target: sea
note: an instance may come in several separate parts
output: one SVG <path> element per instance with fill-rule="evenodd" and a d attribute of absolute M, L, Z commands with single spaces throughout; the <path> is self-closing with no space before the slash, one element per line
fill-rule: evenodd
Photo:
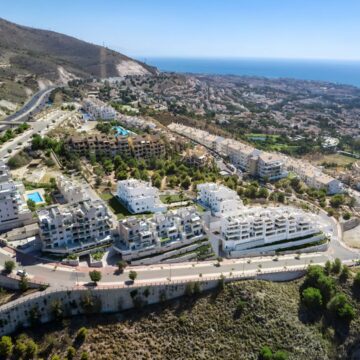
<path fill-rule="evenodd" d="M 289 78 L 305 80 L 325 81 L 340 84 L 345 84 L 360 87 L 360 61 L 311 60 L 259 59 L 237 59 L 193 58 L 149 58 L 145 59 L 138 59 L 146 62 L 147 64 L 155 66 L 162 71 L 184 73 L 229 75 L 250 76 L 257 76 L 271 78 Z"/>

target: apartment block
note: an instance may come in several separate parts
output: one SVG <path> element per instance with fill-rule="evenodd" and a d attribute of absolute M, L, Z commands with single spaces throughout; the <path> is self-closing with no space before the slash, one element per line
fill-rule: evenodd
<path fill-rule="evenodd" d="M 20 182 L 14 182 L 12 179 L 8 168 L 4 162 L 0 161 L 0 232 L 6 231 L 11 229 L 29 224 L 33 222 L 31 213 L 27 206 L 24 196 L 24 185 Z"/>
<path fill-rule="evenodd" d="M 118 154 L 125 157 L 147 158 L 156 157 L 163 157 L 166 152 L 165 143 L 158 135 L 152 135 L 130 136 L 126 138 L 104 135 L 92 135 L 90 136 L 79 136 L 71 137 L 68 142 L 69 148 L 79 154 L 84 155 L 90 152 L 100 153 L 101 152 L 109 156 L 114 156 Z"/>
<path fill-rule="evenodd" d="M 221 221 L 221 237 L 222 247 L 224 251 L 234 251 L 246 248 L 254 248 L 287 240 L 292 241 L 299 239 L 308 238 L 310 242 L 314 236 L 320 233 L 319 227 L 316 221 L 308 214 L 298 209 L 282 207 L 283 208 L 249 208 L 234 216 L 224 216 Z"/>
<path fill-rule="evenodd" d="M 184 242 L 189 243 L 203 239 L 205 235 L 204 227 L 201 218 L 194 207 L 188 207 L 169 211 L 165 213 L 159 213 L 155 214 L 150 218 L 128 218 L 119 222 L 118 229 L 120 240 L 123 246 L 122 250 L 125 254 L 129 251 L 133 251 L 157 249 L 160 250 L 166 245 Z"/>
<path fill-rule="evenodd" d="M 98 99 L 94 98 L 88 98 L 83 101 L 83 108 L 91 117 L 94 120 L 100 119 L 105 120 L 112 120 L 116 118 L 117 117 L 117 113 L 112 107 L 105 104 L 105 103 Z"/>
<path fill-rule="evenodd" d="M 179 134 L 189 138 L 222 155 L 227 156 L 233 165 L 252 176 L 259 177 L 270 181 L 279 179 L 287 176 L 287 171 L 285 170 L 284 161 L 280 155 L 263 152 L 251 146 L 232 139 L 225 139 L 225 138 L 213 135 L 205 131 L 174 123 L 172 123 L 167 127 L 171 130 Z"/>
<path fill-rule="evenodd" d="M 89 199 L 89 195 L 86 191 L 83 184 L 80 184 L 74 180 L 68 178 L 62 175 L 57 178 L 57 179 L 56 183 L 59 190 L 63 196 L 66 202 L 70 203 L 83 201 L 84 200 Z"/>
<path fill-rule="evenodd" d="M 99 246 L 112 243 L 111 227 L 112 225 L 111 217 L 108 212 L 106 206 L 99 200 L 93 201 L 89 200 L 85 200 L 80 202 L 64 205 L 54 205 L 38 212 L 39 225 L 43 251 L 62 254 L 67 254 L 75 252 L 80 252 L 85 253 Z"/>
<path fill-rule="evenodd" d="M 211 210 L 212 215 L 217 216 L 223 216 L 227 215 L 236 214 L 243 208 L 243 204 L 240 198 L 236 192 L 225 186 L 214 183 L 205 183 L 197 185 L 198 195 L 198 201 L 203 205 Z"/>
<path fill-rule="evenodd" d="M 316 167 L 305 161 L 299 161 L 288 157 L 286 160 L 286 165 L 289 170 L 297 174 L 300 179 L 308 186 L 317 189 L 325 189 L 328 195 L 340 193 L 344 191 L 343 184 L 338 180 L 324 173 Z"/>
<path fill-rule="evenodd" d="M 117 188 L 117 197 L 126 208 L 132 213 L 161 212 L 166 210 L 166 206 L 160 201 L 158 189 L 152 186 L 147 182 L 135 179 L 130 179 L 126 180 L 118 181 Z"/>

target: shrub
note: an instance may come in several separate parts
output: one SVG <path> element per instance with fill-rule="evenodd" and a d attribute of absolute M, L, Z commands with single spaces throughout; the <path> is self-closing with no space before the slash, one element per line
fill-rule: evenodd
<path fill-rule="evenodd" d="M 81 356 L 80 360 L 88 360 L 89 358 L 89 356 L 87 352 L 83 352 Z"/>
<path fill-rule="evenodd" d="M 69 348 L 68 346 L 67 355 L 67 360 L 73 360 L 75 358 L 76 352 L 75 348 L 71 346 Z"/>
<path fill-rule="evenodd" d="M 351 213 L 347 212 L 343 214 L 343 219 L 345 220 L 349 220 L 351 217 Z"/>
<path fill-rule="evenodd" d="M 94 270 L 90 272 L 89 271 L 89 275 L 92 282 L 96 283 L 100 281 L 102 277 L 102 275 L 100 271 Z"/>
<path fill-rule="evenodd" d="M 6 262 L 5 260 L 4 267 L 5 273 L 8 274 L 12 273 L 13 269 L 14 271 L 15 266 L 15 262 L 11 260 L 7 260 Z"/>
<path fill-rule="evenodd" d="M 273 354 L 271 348 L 267 346 L 263 346 L 260 351 L 259 359 L 262 360 L 271 360 L 273 358 Z"/>
<path fill-rule="evenodd" d="M 288 355 L 287 352 L 286 352 L 282 350 L 279 350 L 274 354 L 273 359 L 274 360 L 286 360 L 288 359 Z"/>
<path fill-rule="evenodd" d="M 323 304 L 323 301 L 321 293 L 319 289 L 313 287 L 309 287 L 302 291 L 302 301 L 306 307 L 310 310 L 316 310 L 321 308 Z"/>
<path fill-rule="evenodd" d="M 130 274 L 128 275 L 130 280 L 135 281 L 137 277 L 137 272 L 132 270 L 128 273 Z"/>
<path fill-rule="evenodd" d="M 11 337 L 7 336 L 2 336 L 1 340 L 0 341 L 0 357 L 2 358 L 6 358 L 10 356 L 12 354 L 13 348 L 14 347 L 12 341 Z"/>
<path fill-rule="evenodd" d="M 76 337 L 76 341 L 83 342 L 84 342 L 88 333 L 88 332 L 87 328 L 83 327 L 81 327 L 78 331 Z"/>

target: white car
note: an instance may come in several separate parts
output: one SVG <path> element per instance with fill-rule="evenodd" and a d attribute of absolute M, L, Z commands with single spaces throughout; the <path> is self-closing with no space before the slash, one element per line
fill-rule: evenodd
<path fill-rule="evenodd" d="M 18 271 L 17 269 L 17 275 L 21 277 L 24 277 L 28 276 L 27 272 L 24 270 L 19 269 Z"/>

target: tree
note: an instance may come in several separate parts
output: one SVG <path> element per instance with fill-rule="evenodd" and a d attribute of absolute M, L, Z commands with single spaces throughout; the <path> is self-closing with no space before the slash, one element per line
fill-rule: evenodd
<path fill-rule="evenodd" d="M 351 304 L 349 302 L 345 294 L 341 293 L 338 293 L 331 299 L 328 305 L 328 309 L 332 315 L 336 318 L 349 322 L 354 319 L 355 315 L 355 310 Z"/>
<path fill-rule="evenodd" d="M 349 267 L 345 265 L 343 265 L 339 278 L 340 281 L 342 282 L 346 282 L 348 280 L 350 273 Z"/>
<path fill-rule="evenodd" d="M 7 274 L 11 274 L 15 267 L 15 262 L 11 260 L 6 260 L 8 261 L 5 261 L 4 265 L 5 273 Z"/>
<path fill-rule="evenodd" d="M 354 278 L 353 282 L 353 286 L 355 290 L 360 291 L 360 272 L 357 272 Z"/>
<path fill-rule="evenodd" d="M 136 280 L 137 276 L 137 272 L 132 270 L 128 273 L 130 274 L 128 275 L 130 280 L 134 282 Z"/>
<path fill-rule="evenodd" d="M 318 310 L 322 307 L 323 303 L 322 295 L 319 289 L 311 287 L 307 287 L 309 288 L 304 289 L 302 293 L 302 301 L 306 307 L 310 310 Z"/>
<path fill-rule="evenodd" d="M 339 274 L 341 270 L 342 266 L 341 260 L 338 258 L 337 257 L 332 265 L 332 268 L 331 269 L 334 274 Z"/>
<path fill-rule="evenodd" d="M 1 340 L 0 341 L 0 357 L 5 359 L 9 357 L 12 353 L 14 345 L 13 345 L 11 337 L 7 336 L 2 336 Z"/>
<path fill-rule="evenodd" d="M 91 281 L 95 283 L 95 284 L 101 280 L 102 276 L 101 272 L 96 270 L 92 270 L 94 271 L 89 272 L 89 274 Z"/>
<path fill-rule="evenodd" d="M 262 360 L 272 360 L 273 356 L 273 354 L 271 348 L 267 346 L 263 346 L 260 351 L 259 359 L 260 358 Z"/>
<path fill-rule="evenodd" d="M 24 276 L 21 276 L 19 283 L 19 289 L 24 292 L 28 289 L 29 286 L 28 283 L 27 277 L 23 275 Z"/>
<path fill-rule="evenodd" d="M 265 199 L 267 198 L 269 194 L 268 190 L 264 187 L 262 187 L 258 190 L 257 195 L 258 196 L 256 197 Z"/>
<path fill-rule="evenodd" d="M 127 262 L 123 260 L 119 260 L 117 264 L 119 272 L 122 273 L 127 266 Z"/>
<path fill-rule="evenodd" d="M 27 205 L 30 211 L 34 212 L 36 209 L 36 204 L 32 199 L 28 199 L 27 201 Z"/>

